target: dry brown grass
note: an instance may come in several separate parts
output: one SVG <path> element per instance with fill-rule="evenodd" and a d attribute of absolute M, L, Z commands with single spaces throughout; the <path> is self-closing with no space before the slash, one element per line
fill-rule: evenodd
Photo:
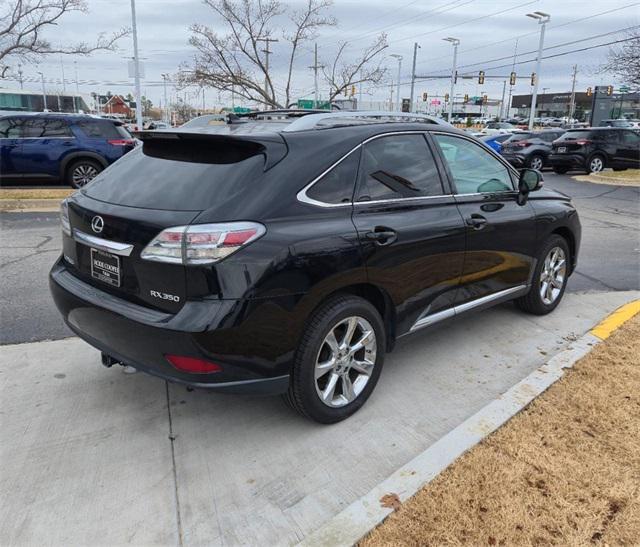
<path fill-rule="evenodd" d="M 506 425 L 469 452 L 407 502 L 361 542 L 361 547 L 408 545 L 640 545 L 640 315 L 632 319 L 584 358 L 558 382 Z"/>
<path fill-rule="evenodd" d="M 640 169 L 629 169 L 625 171 L 618 171 L 606 170 L 597 174 L 573 176 L 577 180 L 584 181 L 593 183 L 620 186 L 640 186 Z"/>
<path fill-rule="evenodd" d="M 71 189 L 16 189 L 2 188 L 0 191 L 0 200 L 13 200 L 36 199 L 59 199 L 61 200 L 70 195 L 75 190 Z"/>

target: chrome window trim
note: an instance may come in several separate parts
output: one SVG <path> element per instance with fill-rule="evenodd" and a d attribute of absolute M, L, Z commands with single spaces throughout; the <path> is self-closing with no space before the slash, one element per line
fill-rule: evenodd
<path fill-rule="evenodd" d="M 77 229 L 73 230 L 75 240 L 80 243 L 97 249 L 121 256 L 130 256 L 133 250 L 133 245 L 124 243 L 116 242 L 108 240 L 87 234 Z"/>
<path fill-rule="evenodd" d="M 506 167 L 511 176 L 512 180 L 513 191 L 518 192 L 513 178 L 514 175 L 516 182 L 519 178 L 519 174 L 518 171 L 494 150 L 485 146 L 487 152 L 496 159 L 504 166 Z M 483 144 L 471 137 L 457 133 L 453 133 L 440 131 L 430 131 L 429 133 L 433 135 L 440 135 L 457 137 L 471 142 L 477 146 L 482 147 Z M 497 192 L 490 192 L 482 193 L 480 192 L 476 194 L 485 195 Z M 464 195 L 473 195 L 475 194 L 465 194 L 453 194 L 457 196 Z M 451 182 L 455 185 L 454 181 Z"/>
<path fill-rule="evenodd" d="M 526 285 L 520 285 L 494 293 L 479 298 L 435 313 L 422 316 L 417 320 L 406 334 L 414 332 L 443 320 L 463 313 L 477 307 L 525 289 L 529 286 Z"/>
<path fill-rule="evenodd" d="M 404 131 L 399 131 L 383 133 L 372 136 L 357 145 L 318 176 L 297 193 L 296 198 L 301 202 L 325 208 L 342 207 L 386 203 L 434 199 L 439 198 L 451 198 L 454 194 L 444 194 L 433 196 L 424 196 L 400 198 L 393 198 L 381 200 L 363 201 L 351 201 L 347 203 L 332 204 L 313 199 L 307 196 L 306 193 L 310 188 L 351 154 L 366 144 L 379 138 L 398 135 L 415 134 L 425 135 L 428 132 L 424 130 L 408 130 Z"/>

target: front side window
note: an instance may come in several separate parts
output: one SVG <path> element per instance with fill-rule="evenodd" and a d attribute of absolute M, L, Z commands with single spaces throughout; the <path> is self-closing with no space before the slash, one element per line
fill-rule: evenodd
<path fill-rule="evenodd" d="M 622 139 L 625 144 L 635 145 L 636 146 L 640 146 L 640 135 L 637 134 L 632 131 L 624 131 L 622 134 Z"/>
<path fill-rule="evenodd" d="M 359 155 L 359 151 L 351 153 L 336 166 L 319 179 L 306 193 L 308 197 L 314 200 L 326 203 L 333 204 L 349 203 L 352 201 L 355 181 L 358 167 Z"/>
<path fill-rule="evenodd" d="M 358 201 L 368 201 L 442 195 L 443 189 L 434 158 L 423 135 L 418 134 L 392 135 L 376 139 L 364 145 L 362 153 L 358 197 Z"/>
<path fill-rule="evenodd" d="M 22 137 L 22 130 L 25 120 L 22 118 L 6 118 L 1 120 L 0 121 L 0 138 L 14 139 Z"/>
<path fill-rule="evenodd" d="M 509 170 L 489 152 L 486 148 L 468 140 L 457 136 L 437 134 L 434 137 L 449 168 L 458 194 L 491 193 L 513 191 L 513 185 Z"/>

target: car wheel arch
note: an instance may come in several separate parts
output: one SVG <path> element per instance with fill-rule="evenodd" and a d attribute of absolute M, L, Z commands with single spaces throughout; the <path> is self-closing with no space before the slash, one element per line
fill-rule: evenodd
<path fill-rule="evenodd" d="M 106 159 L 102 156 L 94 152 L 86 151 L 74 151 L 65 156 L 60 163 L 60 176 L 62 180 L 65 177 L 68 167 L 75 162 L 81 160 L 90 160 L 97 161 L 104 169 L 109 165 Z"/>
<path fill-rule="evenodd" d="M 572 273 L 575 261 L 576 251 L 576 244 L 575 237 L 573 233 L 569 228 L 565 226 L 561 226 L 553 230 L 547 237 L 553 235 L 557 235 L 565 239 L 569 248 L 570 258 L 569 269 L 569 273 Z"/>

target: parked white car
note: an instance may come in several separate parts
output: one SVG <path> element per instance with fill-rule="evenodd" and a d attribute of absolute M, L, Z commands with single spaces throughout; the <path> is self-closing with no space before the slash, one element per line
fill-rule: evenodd
<path fill-rule="evenodd" d="M 483 135 L 493 135 L 497 134 L 510 133 L 518 129 L 517 127 L 507 122 L 489 122 L 481 131 Z"/>

